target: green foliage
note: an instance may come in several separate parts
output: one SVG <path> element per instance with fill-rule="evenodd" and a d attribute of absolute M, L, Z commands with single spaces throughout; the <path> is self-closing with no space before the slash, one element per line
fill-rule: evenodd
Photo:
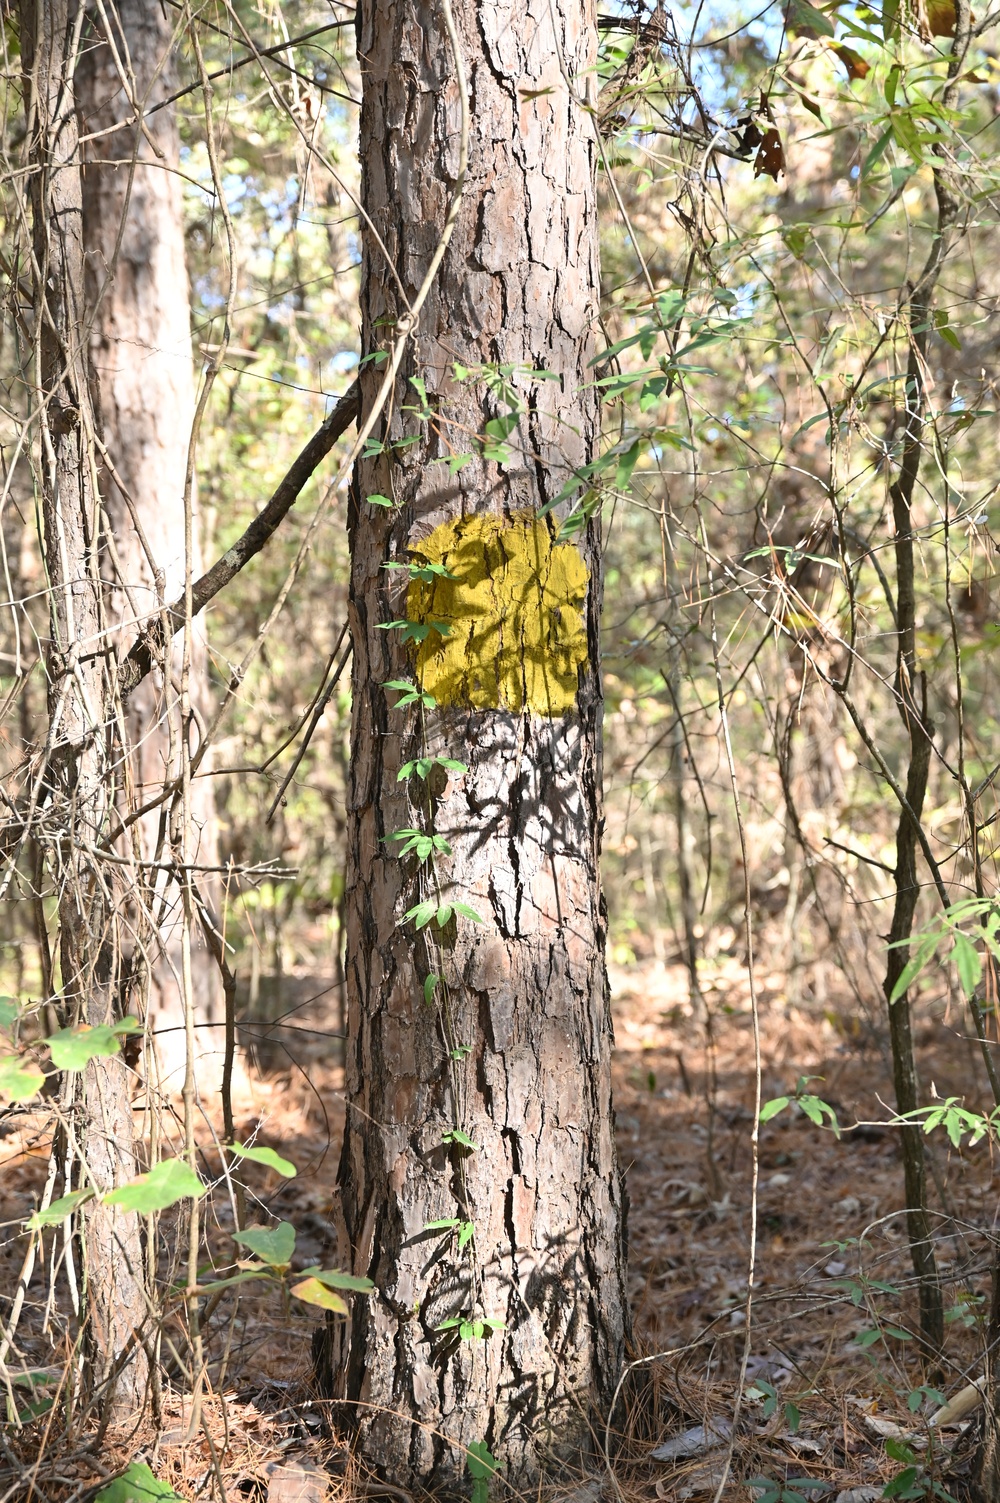
<path fill-rule="evenodd" d="M 759 1476 L 751 1479 L 749 1486 L 754 1490 L 755 1503 L 810 1503 L 811 1499 L 817 1498 L 830 1491 L 831 1485 L 823 1480 L 805 1477 L 792 1477 L 783 1482 L 774 1481 L 765 1477 Z"/>
<path fill-rule="evenodd" d="M 170 1159 L 157 1164 L 151 1170 L 104 1196 L 104 1204 L 135 1212 L 140 1215 L 149 1215 L 168 1208 L 183 1199 L 198 1199 L 205 1193 L 206 1187 L 188 1165 L 179 1159 Z"/>
<path fill-rule="evenodd" d="M 382 687 L 396 691 L 400 694 L 400 698 L 396 701 L 395 709 L 403 708 L 418 702 L 424 709 L 432 709 L 436 707 L 434 696 L 420 690 L 414 683 L 404 680 L 393 680 L 384 682 Z"/>
<path fill-rule="evenodd" d="M 94 1496 L 94 1503 L 183 1503 L 183 1501 L 168 1484 L 155 1478 L 148 1465 L 142 1462 L 131 1462 L 121 1476 L 99 1490 Z"/>
<path fill-rule="evenodd" d="M 416 828 L 405 828 L 384 838 L 389 841 L 403 842 L 397 853 L 401 858 L 415 851 L 419 861 L 424 862 L 436 854 L 451 855 L 451 846 L 443 836 L 427 834 Z"/>
<path fill-rule="evenodd" d="M 378 630 L 399 630 L 402 642 L 423 642 L 432 632 L 443 637 L 450 634 L 451 626 L 444 621 L 413 622 L 402 618 L 385 623 L 379 623 Z"/>
<path fill-rule="evenodd" d="M 255 1227 L 233 1234 L 234 1240 L 270 1266 L 283 1269 L 291 1263 L 296 1241 L 296 1229 L 290 1222 L 282 1221 L 275 1228 Z"/>
<path fill-rule="evenodd" d="M 413 906 L 404 916 L 406 921 L 413 921 L 417 930 L 425 928 L 433 919 L 442 930 L 456 914 L 476 923 L 483 923 L 481 916 L 468 905 L 461 903 L 440 903 L 435 899 L 427 899 Z"/>
<path fill-rule="evenodd" d="M 811 1079 L 821 1079 L 821 1077 L 801 1076 L 798 1081 L 794 1094 L 774 1098 L 762 1104 L 760 1112 L 760 1122 L 765 1123 L 778 1115 L 787 1107 L 793 1104 L 818 1127 L 828 1126 L 838 1138 L 840 1129 L 836 1114 L 830 1105 L 815 1095 L 806 1091 L 805 1087 Z"/>
<path fill-rule="evenodd" d="M 95 1192 L 91 1187 L 65 1194 L 53 1202 L 44 1210 L 33 1213 L 25 1223 L 26 1230 L 36 1231 L 49 1226 L 59 1225 L 83 1205 L 95 1197 Z"/>
<path fill-rule="evenodd" d="M 397 781 L 404 781 L 414 775 L 422 780 L 426 780 L 433 767 L 439 767 L 461 774 L 467 773 L 468 769 L 466 764 L 456 759 L 433 756 L 427 756 L 414 759 L 405 763 L 399 770 Z"/>
<path fill-rule="evenodd" d="M 0 1096 L 6 1096 L 11 1102 L 20 1102 L 28 1100 L 35 1096 L 43 1086 L 45 1077 L 36 1064 L 18 1055 L 0 1055 Z"/>
<path fill-rule="evenodd" d="M 883 1489 L 882 1497 L 886 1499 L 916 1500 L 938 1498 L 944 1503 L 958 1503 L 954 1496 L 938 1482 L 921 1462 L 910 1445 L 900 1441 L 890 1439 L 885 1441 L 885 1450 L 890 1459 L 902 1464 L 902 1469 Z"/>
<path fill-rule="evenodd" d="M 51 1390 L 59 1388 L 60 1378 L 58 1374 L 42 1369 L 30 1369 L 9 1374 L 9 1387 L 6 1397 L 6 1416 L 10 1424 L 20 1426 L 31 1423 L 50 1413 L 55 1402 Z"/>
<path fill-rule="evenodd" d="M 488 1503 L 489 1493 L 489 1481 L 502 1468 L 502 1464 L 492 1454 L 484 1441 L 470 1443 L 467 1450 L 467 1465 L 473 1482 L 471 1503 Z"/>
<path fill-rule="evenodd" d="M 1000 906 L 991 898 L 969 898 L 949 905 L 909 940 L 895 942 L 890 948 L 907 948 L 913 951 L 891 991 L 890 1003 L 897 1001 L 930 964 L 944 943 L 951 941 L 951 954 L 965 995 L 973 995 L 982 978 L 982 960 L 972 938 L 962 930 L 962 925 L 976 923 L 975 938 L 983 943 L 993 958 L 1000 961 Z"/>
<path fill-rule="evenodd" d="M 305 1277 L 314 1278 L 329 1288 L 361 1293 L 371 1293 L 375 1287 L 373 1282 L 367 1278 L 342 1272 L 338 1270 L 323 1270 L 317 1267 L 311 1267 L 302 1271 Z"/>
<path fill-rule="evenodd" d="M 345 1316 L 350 1312 L 346 1302 L 320 1278 L 309 1276 L 291 1286 L 290 1293 L 296 1298 L 306 1303 L 328 1311 Z"/>
<path fill-rule="evenodd" d="M 45 1041 L 49 1046 L 53 1063 L 58 1070 L 77 1071 L 84 1070 L 93 1058 L 110 1057 L 120 1053 L 122 1036 L 140 1034 L 143 1027 L 137 1019 L 129 1017 L 113 1024 L 92 1026 L 80 1025 L 74 1028 L 65 1028 L 48 1037 Z"/>
<path fill-rule="evenodd" d="M 461 1341 L 480 1341 L 492 1333 L 505 1328 L 505 1322 L 498 1319 L 483 1317 L 463 1316 L 450 1317 L 434 1328 L 438 1332 L 456 1331 Z"/>
<path fill-rule="evenodd" d="M 229 1150 L 234 1156 L 264 1165 L 272 1169 L 284 1178 L 294 1178 L 297 1173 L 295 1165 L 277 1153 L 274 1149 L 264 1146 L 247 1146 L 239 1142 L 234 1142 Z"/>

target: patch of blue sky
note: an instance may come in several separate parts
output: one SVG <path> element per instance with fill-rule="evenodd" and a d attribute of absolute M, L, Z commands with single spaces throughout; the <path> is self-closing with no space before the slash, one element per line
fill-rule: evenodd
<path fill-rule="evenodd" d="M 345 375 L 356 367 L 360 357 L 356 351 L 347 349 L 336 352 L 328 362 L 331 372 L 336 375 Z"/>

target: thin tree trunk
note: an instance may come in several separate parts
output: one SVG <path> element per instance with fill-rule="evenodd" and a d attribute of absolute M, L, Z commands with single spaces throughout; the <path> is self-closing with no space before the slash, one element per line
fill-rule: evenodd
<path fill-rule="evenodd" d="M 48 828 L 62 832 L 52 850 L 59 901 L 61 993 L 59 1004 L 65 1024 L 112 1022 L 121 1012 L 119 920 L 111 868 L 97 859 L 114 796 L 117 758 L 105 644 L 106 638 L 98 552 L 102 531 L 96 483 L 93 418 L 86 362 L 81 187 L 73 79 L 82 23 L 81 7 L 72 0 L 23 1 L 20 20 L 27 88 L 33 222 L 35 349 L 34 389 L 38 393 L 44 547 L 50 606 L 50 640 L 47 647 L 50 729 Z M 137 1216 L 91 1203 L 85 1215 L 86 1326 L 92 1378 L 107 1413 L 122 1419 L 142 1405 L 148 1374 L 145 1352 L 137 1337 L 147 1316 L 141 1281 L 143 1257 Z M 93 1061 L 84 1074 L 73 1129 L 86 1166 L 80 1170 L 80 1183 L 105 1190 L 134 1176 L 136 1169 L 128 1071 L 121 1056 Z"/>
<path fill-rule="evenodd" d="M 486 1444 L 516 1486 L 587 1442 L 590 1404 L 607 1402 L 620 1370 L 627 1327 L 620 1178 L 613 1137 L 604 915 L 597 874 L 601 803 L 599 650 L 601 559 L 596 519 L 568 544 L 538 512 L 595 453 L 598 417 L 588 364 L 599 287 L 593 127 L 564 81 L 592 79 L 597 30 L 590 0 L 530 0 L 513 12 L 484 1 L 459 7 L 456 22 L 473 111 L 467 185 L 454 235 L 378 432 L 386 444 L 417 439 L 359 462 L 351 514 L 354 715 L 348 813 L 346 1137 L 339 1172 L 347 1253 L 377 1291 L 357 1303 L 334 1362 L 338 1394 L 353 1410 L 364 1455 L 398 1485 L 458 1482 L 471 1444 Z M 362 275 L 363 349 L 370 356 L 392 340 L 412 300 L 435 250 L 459 168 L 460 94 L 443 8 L 410 0 L 364 0 L 357 20 L 363 79 L 361 138 L 364 205 L 389 257 L 367 230 Z M 407 616 L 451 625 L 422 642 L 415 670 L 437 707 L 400 706 L 387 681 L 413 678 L 416 664 L 391 620 Z M 432 870 L 391 838 L 409 826 L 435 832 L 450 845 Z M 484 922 L 457 914 L 419 929 L 403 917 L 416 903 L 469 905 Z M 474 436 L 519 408 L 504 451 L 485 456 Z M 410 583 L 384 566 L 412 558 L 450 571 Z M 461 761 L 467 772 L 438 766 L 399 780 L 401 765 L 422 754 Z M 362 412 L 369 411 L 383 371 L 374 360 L 362 372 Z M 392 497 L 395 510 L 368 503 L 370 494 Z M 473 456 L 452 474 L 447 458 Z"/>
<path fill-rule="evenodd" d="M 195 403 L 177 125 L 173 107 L 155 110 L 141 126 L 125 122 L 174 91 L 176 74 L 171 12 L 150 0 L 107 0 L 102 16 L 92 12 L 78 74 L 77 105 L 83 131 L 97 136 L 85 149 L 83 208 L 87 300 L 92 322 L 90 351 L 100 394 L 99 420 L 108 455 L 99 476 L 115 540 L 110 611 L 123 657 L 139 634 L 139 625 L 183 594 L 187 454 Z M 181 977 L 181 892 L 165 873 L 146 867 L 138 883 L 149 993 L 148 1014 L 166 1084 L 178 1090 L 183 1077 L 185 1041 Z M 132 800 L 142 805 L 179 774 L 182 736 L 197 744 L 197 732 L 181 724 L 178 705 L 181 647 L 178 639 L 128 699 L 126 719 Z M 223 1053 L 222 976 L 200 933 L 193 936 L 192 973 L 201 1085 L 221 1073 Z M 192 859 L 208 868 L 218 866 L 218 844 L 210 766 L 206 757 L 191 787 Z M 138 824 L 138 856 L 145 862 L 168 860 L 179 809 L 180 792 L 173 804 L 154 809 Z M 192 634 L 191 697 L 203 719 L 210 699 L 204 635 L 197 627 Z M 205 873 L 198 881 L 200 893 L 216 908 L 217 877 Z M 202 565 L 196 524 L 192 573 L 197 579 Z"/>
<path fill-rule="evenodd" d="M 906 795 L 908 807 L 900 811 L 896 843 L 895 897 L 884 991 L 888 1003 L 897 1108 L 901 1116 L 916 1110 L 920 1103 L 907 993 L 891 1001 L 893 991 L 909 959 L 909 943 L 919 890 L 917 867 L 918 824 L 926 795 L 932 747 L 932 726 L 928 715 L 926 678 L 917 663 L 915 561 L 912 504 L 923 452 L 926 399 L 925 373 L 937 285 L 961 204 L 953 171 L 941 156 L 933 174 L 938 216 L 928 257 L 910 298 L 910 343 L 905 391 L 905 427 L 899 472 L 891 487 L 896 576 L 897 666 L 895 685 L 898 707 L 909 741 Z M 920 1126 L 912 1122 L 901 1129 L 909 1243 L 918 1281 L 922 1346 L 929 1358 L 936 1359 L 944 1339 L 943 1305 L 927 1211 L 924 1138 Z M 957 0 L 953 51 L 944 103 L 953 107 L 957 78 L 969 45 L 970 19 L 968 0 Z"/>

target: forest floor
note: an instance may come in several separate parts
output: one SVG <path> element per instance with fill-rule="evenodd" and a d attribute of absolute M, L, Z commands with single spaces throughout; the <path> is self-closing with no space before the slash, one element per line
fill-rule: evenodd
<path fill-rule="evenodd" d="M 724 1498 L 778 1503 L 782 1483 L 802 1495 L 868 1503 L 912 1461 L 917 1487 L 944 1478 L 961 1493 L 963 1426 L 937 1431 L 926 1422 L 942 1400 L 919 1389 L 922 1382 L 951 1396 L 979 1372 L 1000 1172 L 986 1144 L 957 1150 L 939 1135 L 931 1138 L 932 1210 L 941 1228 L 936 1247 L 948 1318 L 941 1373 L 927 1377 L 913 1335 L 917 1312 L 905 1235 L 899 1134 L 890 1125 L 891 1078 L 884 1036 L 846 1006 L 789 1000 L 782 975 L 759 977 L 763 1100 L 792 1093 L 800 1076 L 836 1113 L 842 1132 L 818 1127 L 790 1106 L 760 1129 L 757 1248 L 746 1392 Z M 714 1043 L 706 1045 L 706 1006 L 691 1007 L 684 968 L 649 962 L 613 971 L 618 1142 L 629 1190 L 629 1253 L 634 1315 L 634 1359 L 646 1359 L 631 1375 L 610 1426 L 618 1500 L 713 1498 L 722 1474 L 744 1346 L 752 1197 L 753 1029 L 746 970 L 723 956 L 701 979 Z M 186 1443 L 186 1411 L 179 1392 L 164 1392 L 164 1431 L 105 1438 L 99 1464 L 105 1471 L 140 1456 L 186 1499 L 211 1495 L 210 1476 L 224 1482 L 227 1500 L 319 1503 L 329 1479 L 333 1495 L 363 1491 L 310 1386 L 310 1340 L 318 1312 L 250 1287 L 221 1301 L 205 1333 L 217 1395 L 206 1402 L 206 1437 Z M 239 1095 L 237 1133 L 274 1147 L 299 1167 L 293 1180 L 250 1165 L 249 1186 L 264 1207 L 297 1227 L 296 1266 L 330 1265 L 336 1254 L 330 1215 L 343 1115 L 340 1066 L 330 1059 L 330 984 L 321 978 L 298 976 L 282 983 L 283 1022 L 255 1042 L 255 1066 Z M 41 1420 L 19 1434 L 0 1425 L 0 1450 L 31 1465 L 39 1503 L 84 1499 L 101 1475 L 83 1445 L 69 1455 Z M 964 1096 L 975 1067 L 958 1021 L 937 1016 L 916 1027 L 922 1081 L 941 1096 Z M 0 1143 L 0 1220 L 11 1232 L 36 1202 L 44 1175 L 45 1145 L 11 1132 Z M 31 1361 L 53 1362 L 39 1336 L 45 1277 L 38 1275 L 20 1333 Z M 231 1216 L 225 1203 L 215 1208 L 208 1236 L 222 1263 L 231 1257 Z M 0 1294 L 14 1289 L 21 1252 L 13 1238 L 0 1247 Z M 598 1503 L 603 1485 L 598 1475 L 565 1486 L 566 1503 Z M 0 1458 L 0 1500 L 19 1497 L 3 1488 L 5 1464 Z M 672 1456 L 654 1458 L 653 1449 L 673 1440 Z"/>

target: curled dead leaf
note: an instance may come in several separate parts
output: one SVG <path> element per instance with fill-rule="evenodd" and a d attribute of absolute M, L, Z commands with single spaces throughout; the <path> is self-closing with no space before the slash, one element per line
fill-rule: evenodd
<path fill-rule="evenodd" d="M 760 142 L 754 161 L 754 178 L 767 174 L 777 183 L 779 173 L 785 172 L 785 158 L 780 136 L 776 127 L 769 126 Z"/>
<path fill-rule="evenodd" d="M 864 79 L 870 71 L 870 64 L 854 49 L 841 43 L 832 44 L 832 50 L 846 69 L 848 77 L 851 81 Z"/>

